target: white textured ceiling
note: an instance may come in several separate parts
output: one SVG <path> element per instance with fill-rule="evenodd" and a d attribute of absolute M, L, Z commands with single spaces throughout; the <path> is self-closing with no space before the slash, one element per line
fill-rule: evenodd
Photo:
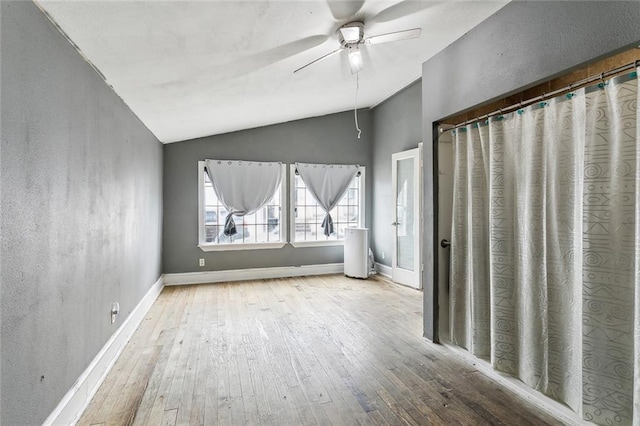
<path fill-rule="evenodd" d="M 41 0 L 37 2 L 105 78 L 115 91 L 161 142 L 167 143 L 342 111 L 355 108 L 356 78 L 350 71 L 345 51 L 294 74 L 293 70 L 339 47 L 336 29 L 348 21 L 360 20 L 365 22 L 365 37 L 417 27 L 423 28 L 421 38 L 363 47 L 364 70 L 359 73 L 358 108 L 370 107 L 382 101 L 421 76 L 421 64 L 505 5 L 508 1 L 340 1 L 328 0 L 306 1 L 75 1 Z"/>

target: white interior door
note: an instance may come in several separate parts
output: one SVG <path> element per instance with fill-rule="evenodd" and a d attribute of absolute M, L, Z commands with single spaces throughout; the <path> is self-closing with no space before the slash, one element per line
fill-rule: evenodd
<path fill-rule="evenodd" d="M 395 205 L 393 216 L 394 239 L 392 265 L 392 277 L 393 281 L 416 288 L 421 288 L 421 265 L 420 242 L 421 228 L 420 212 L 421 152 L 420 148 L 410 150 L 398 153 L 392 155 L 392 189 L 394 193 Z"/>

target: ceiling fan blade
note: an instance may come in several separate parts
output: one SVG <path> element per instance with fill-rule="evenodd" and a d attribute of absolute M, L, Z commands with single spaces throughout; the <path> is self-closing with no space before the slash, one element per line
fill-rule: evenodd
<path fill-rule="evenodd" d="M 327 0 L 327 4 L 334 18 L 338 21 L 343 21 L 354 17 L 360 10 L 364 4 L 364 0 Z"/>
<path fill-rule="evenodd" d="M 250 55 L 244 57 L 234 62 L 226 64 L 227 71 L 232 75 L 236 76 L 252 72 L 308 50 L 319 46 L 326 42 L 329 37 L 325 35 L 316 35 L 303 38 Z"/>
<path fill-rule="evenodd" d="M 364 40 L 364 43 L 368 45 L 378 44 L 409 39 L 418 38 L 421 33 L 421 28 L 416 28 L 407 30 L 389 33 L 370 37 Z"/>
<path fill-rule="evenodd" d="M 296 73 L 310 66 L 339 52 L 343 50 L 344 48 L 345 47 L 341 47 L 337 49 L 314 60 L 299 68 L 293 71 L 293 73 Z"/>
<path fill-rule="evenodd" d="M 443 2 L 435 1 L 426 1 L 404 0 L 381 11 L 369 20 L 368 23 L 379 23 L 392 21 L 433 7 L 438 5 Z"/>

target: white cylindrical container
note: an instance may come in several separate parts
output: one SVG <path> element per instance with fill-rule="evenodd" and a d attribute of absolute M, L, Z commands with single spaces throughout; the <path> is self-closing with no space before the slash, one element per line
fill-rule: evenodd
<path fill-rule="evenodd" d="M 368 261 L 368 228 L 348 228 L 345 230 L 344 255 L 344 274 L 350 277 L 367 279 L 369 274 Z"/>

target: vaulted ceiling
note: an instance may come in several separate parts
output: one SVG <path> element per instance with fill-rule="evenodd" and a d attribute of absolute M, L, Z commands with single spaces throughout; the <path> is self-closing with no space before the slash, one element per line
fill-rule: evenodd
<path fill-rule="evenodd" d="M 353 109 L 356 105 L 356 87 L 358 108 L 374 106 L 421 77 L 421 64 L 505 5 L 507 1 L 391 1 L 363 0 L 344 1 L 328 0 L 306 1 L 269 0 L 247 1 L 81 1 L 37 0 L 40 7 L 103 76 L 107 82 L 161 142 L 168 143 Z M 346 51 L 336 54 L 294 74 L 294 70 L 340 47 L 336 29 L 350 21 L 363 21 L 365 37 L 413 28 L 423 29 L 419 38 L 361 47 L 365 68 L 356 75 L 351 74 Z"/>

